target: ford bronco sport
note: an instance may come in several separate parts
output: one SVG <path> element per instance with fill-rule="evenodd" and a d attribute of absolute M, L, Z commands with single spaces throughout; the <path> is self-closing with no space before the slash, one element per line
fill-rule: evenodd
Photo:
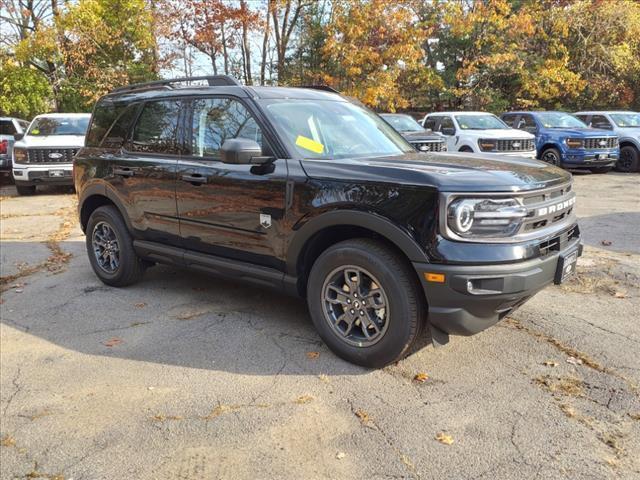
<path fill-rule="evenodd" d="M 145 269 L 155 263 L 171 264 L 274 287 L 306 298 L 313 323 L 328 346 L 340 357 L 363 366 L 380 367 L 403 357 L 426 326 L 435 344 L 447 343 L 449 334 L 472 335 L 496 323 L 549 284 L 561 282 L 573 273 L 581 247 L 570 174 L 549 164 L 528 159 L 458 153 L 419 153 L 376 114 L 335 93 L 305 88 L 248 87 L 227 76 L 205 77 L 206 86 L 194 86 L 195 79 L 166 80 L 120 88 L 101 98 L 94 110 L 85 145 L 74 159 L 74 176 L 79 199 L 79 214 L 92 269 L 105 284 L 125 287 L 141 278 Z"/>

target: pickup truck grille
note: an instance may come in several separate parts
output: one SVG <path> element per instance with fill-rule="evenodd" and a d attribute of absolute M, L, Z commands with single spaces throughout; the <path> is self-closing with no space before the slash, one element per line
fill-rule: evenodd
<path fill-rule="evenodd" d="M 496 151 L 532 151 L 535 147 L 533 139 L 527 139 L 523 140 L 519 139 L 509 139 L 505 140 L 497 140 Z"/>
<path fill-rule="evenodd" d="M 614 148 L 618 146 L 618 139 L 615 137 L 603 137 L 599 138 L 586 138 L 584 141 L 584 149 L 609 149 Z"/>
<path fill-rule="evenodd" d="M 33 164 L 48 164 L 67 163 L 71 163 L 78 150 L 77 149 L 53 148 L 50 149 L 46 148 L 29 148 L 27 152 L 28 163 Z"/>
<path fill-rule="evenodd" d="M 412 146 L 417 149 L 416 150 L 424 152 L 439 152 L 446 151 L 446 142 L 443 140 L 436 140 L 434 141 L 421 141 L 411 142 Z"/>

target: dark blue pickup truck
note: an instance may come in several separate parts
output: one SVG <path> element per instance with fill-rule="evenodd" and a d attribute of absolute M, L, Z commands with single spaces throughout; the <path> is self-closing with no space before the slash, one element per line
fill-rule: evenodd
<path fill-rule="evenodd" d="M 574 116 L 565 112 L 549 111 L 518 111 L 505 113 L 501 116 L 502 120 L 513 128 L 521 129 L 536 135 L 537 158 L 557 166 L 575 169 L 588 169 L 595 173 L 605 173 L 612 169 L 619 157 L 618 136 L 609 131 L 593 129 Z"/>

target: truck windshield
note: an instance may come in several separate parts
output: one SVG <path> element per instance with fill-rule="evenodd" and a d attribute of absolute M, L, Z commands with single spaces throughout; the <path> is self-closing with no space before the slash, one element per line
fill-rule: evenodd
<path fill-rule="evenodd" d="M 484 115 L 457 115 L 454 117 L 462 130 L 476 130 L 499 129 L 507 129 L 511 128 L 508 126 L 497 117 L 495 115 L 488 114 Z"/>
<path fill-rule="evenodd" d="M 538 117 L 542 125 L 546 128 L 588 128 L 586 124 L 572 115 L 559 112 L 545 112 L 543 113 L 537 113 Z"/>
<path fill-rule="evenodd" d="M 27 134 L 35 136 L 68 135 L 85 135 L 89 121 L 89 116 L 85 117 L 70 117 L 66 118 L 62 117 L 44 117 L 36 118 L 32 123 Z"/>
<path fill-rule="evenodd" d="M 411 117 L 407 115 L 393 114 L 382 114 L 381 116 L 399 132 L 414 132 L 423 131 L 424 129 L 416 120 Z"/>
<path fill-rule="evenodd" d="M 396 131 L 373 112 L 348 102 L 319 100 L 280 99 L 276 100 L 262 100 L 261 102 L 278 131 L 292 144 L 303 159 L 331 159 L 369 157 L 397 155 L 416 151 Z"/>
<path fill-rule="evenodd" d="M 609 114 L 618 127 L 625 128 L 640 128 L 640 113 L 629 112 L 631 113 L 623 113 Z"/>

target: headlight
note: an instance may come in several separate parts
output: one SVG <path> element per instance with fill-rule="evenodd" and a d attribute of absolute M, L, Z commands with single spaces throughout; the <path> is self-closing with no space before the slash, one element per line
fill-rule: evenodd
<path fill-rule="evenodd" d="M 27 150 L 23 148 L 14 148 L 13 151 L 13 162 L 16 163 L 27 163 Z"/>
<path fill-rule="evenodd" d="M 568 138 L 564 140 L 568 147 L 573 148 L 582 148 L 583 146 L 583 141 L 582 139 L 572 138 Z"/>
<path fill-rule="evenodd" d="M 491 151 L 495 150 L 497 145 L 497 141 L 494 139 L 479 139 L 478 142 L 479 148 L 480 146 L 481 151 Z"/>
<path fill-rule="evenodd" d="M 451 232 L 458 236 L 466 238 L 483 237 L 507 237 L 514 234 L 519 228 L 523 220 L 527 215 L 527 209 L 517 200 L 513 198 L 459 198 L 450 203 L 447 208 L 447 226 Z"/>

